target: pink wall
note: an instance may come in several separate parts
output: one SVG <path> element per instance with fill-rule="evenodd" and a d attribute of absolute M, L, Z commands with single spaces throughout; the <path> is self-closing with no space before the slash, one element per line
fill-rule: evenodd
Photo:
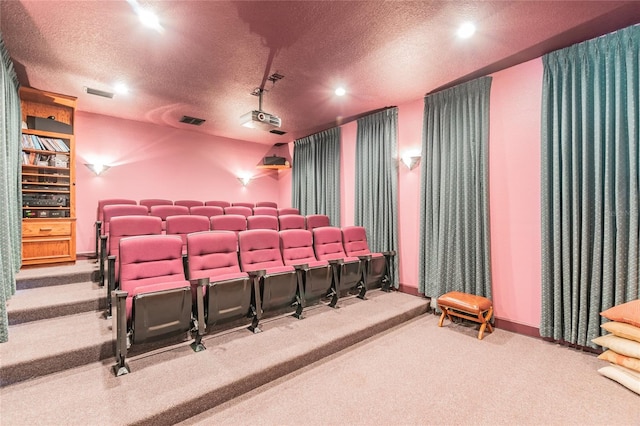
<path fill-rule="evenodd" d="M 270 146 L 211 136 L 185 130 L 79 112 L 76 118 L 76 177 L 77 253 L 94 252 L 94 225 L 98 200 L 109 198 L 129 198 L 137 200 L 144 198 L 189 199 L 205 200 L 220 199 L 231 201 L 281 201 L 278 183 L 279 175 L 277 171 L 260 170 L 256 168 L 266 154 L 270 153 Z M 96 177 L 83 164 L 100 161 L 113 167 Z M 247 187 L 243 187 L 235 176 L 245 173 L 255 177 Z M 288 197 L 284 206 L 291 205 Z"/>
<path fill-rule="evenodd" d="M 399 166 L 398 199 L 398 220 L 399 246 L 397 250 L 399 263 L 399 279 L 402 286 L 418 288 L 419 227 L 421 164 L 410 171 L 402 162 Z M 416 101 L 398 106 L 398 139 L 399 161 L 405 153 L 413 153 L 417 154 L 421 152 L 424 103 L 423 98 Z"/>
<path fill-rule="evenodd" d="M 341 127 L 341 226 L 350 226 L 354 225 L 355 206 L 355 160 L 357 129 L 357 122 L 354 121 L 346 124 Z"/>
<path fill-rule="evenodd" d="M 494 74 L 491 89 L 490 132 L 490 197 L 492 269 L 493 281 L 493 301 L 495 317 L 534 327 L 539 327 L 541 308 L 541 231 L 540 176 L 542 67 L 542 60 L 539 58 Z"/>
<path fill-rule="evenodd" d="M 291 206 L 291 200 L 292 170 L 290 169 L 278 171 L 278 197 L 277 201 L 279 206 L 287 207 Z M 278 154 L 285 157 L 292 165 L 293 151 L 294 146 L 293 143 L 288 143 L 281 148 L 278 152 Z"/>

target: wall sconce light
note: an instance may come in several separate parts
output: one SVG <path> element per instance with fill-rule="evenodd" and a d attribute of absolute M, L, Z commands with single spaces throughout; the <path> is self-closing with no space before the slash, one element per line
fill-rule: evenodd
<path fill-rule="evenodd" d="M 237 177 L 237 178 L 241 183 L 243 187 L 246 187 L 252 178 L 250 176 L 247 176 L 243 177 Z"/>
<path fill-rule="evenodd" d="M 98 163 L 92 164 L 85 163 L 85 166 L 91 170 L 96 176 L 98 176 L 110 168 L 110 166 Z"/>
<path fill-rule="evenodd" d="M 421 159 L 421 155 L 419 154 L 406 154 L 401 157 L 402 161 L 409 170 L 412 170 L 420 164 Z"/>

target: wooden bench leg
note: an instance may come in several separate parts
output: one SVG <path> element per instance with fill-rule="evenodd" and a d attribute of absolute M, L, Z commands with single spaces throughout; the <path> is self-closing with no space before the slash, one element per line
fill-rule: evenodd
<path fill-rule="evenodd" d="M 481 324 L 478 336 L 478 339 L 481 340 L 483 339 L 484 331 L 488 326 L 489 332 L 493 332 L 493 329 L 489 321 L 492 315 L 493 310 L 491 306 L 487 312 L 486 316 L 484 316 L 482 312 L 478 313 L 478 319 Z"/>
<path fill-rule="evenodd" d="M 442 313 L 440 317 L 438 326 L 442 328 L 443 322 L 447 314 L 446 312 L 446 308 L 445 307 L 441 307 L 442 311 Z"/>

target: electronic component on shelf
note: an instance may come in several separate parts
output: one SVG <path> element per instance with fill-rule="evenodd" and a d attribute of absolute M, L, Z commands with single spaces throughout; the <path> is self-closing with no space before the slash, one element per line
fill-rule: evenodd
<path fill-rule="evenodd" d="M 68 197 L 55 194 L 23 194 L 23 207 L 66 207 L 68 204 Z"/>

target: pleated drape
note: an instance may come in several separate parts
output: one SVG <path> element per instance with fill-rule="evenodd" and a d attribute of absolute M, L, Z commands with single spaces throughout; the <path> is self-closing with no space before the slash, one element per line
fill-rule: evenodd
<path fill-rule="evenodd" d="M 488 161 L 489 139 L 489 101 L 491 77 L 484 77 L 425 97 L 423 132 L 420 220 L 419 291 L 429 297 L 436 298 L 449 291 L 455 290 L 491 298 L 490 239 L 488 200 L 489 194 Z"/>
<path fill-rule="evenodd" d="M 398 228 L 397 224 L 398 210 L 398 158 L 397 154 L 398 124 L 398 108 L 392 108 L 360 118 L 357 122 L 355 185 L 355 213 L 354 224 L 366 228 L 369 247 L 372 252 L 381 252 L 393 250 L 398 250 Z M 398 254 L 393 259 L 390 276 L 395 287 L 399 286 L 398 271 Z"/>
<path fill-rule="evenodd" d="M 0 103 L 4 106 L 0 116 L 0 342 L 6 342 L 8 338 L 8 320 L 6 308 L 6 302 L 16 291 L 15 276 L 21 265 L 21 194 L 20 190 L 21 172 L 20 136 L 21 122 L 21 111 L 18 90 L 19 85 L 10 57 L 0 33 Z"/>
<path fill-rule="evenodd" d="M 542 150 L 542 312 L 540 332 L 542 336 L 578 345 L 595 347 L 591 340 L 601 334 L 601 311 L 620 303 L 639 298 L 639 201 L 640 41 L 640 26 L 631 27 L 548 54 L 543 57 Z"/>
<path fill-rule="evenodd" d="M 324 214 L 328 215 L 333 226 L 340 226 L 340 153 L 341 135 L 340 128 L 336 127 L 295 141 L 294 146 L 292 174 L 292 206 L 298 208 L 302 215 L 317 214 Z"/>

